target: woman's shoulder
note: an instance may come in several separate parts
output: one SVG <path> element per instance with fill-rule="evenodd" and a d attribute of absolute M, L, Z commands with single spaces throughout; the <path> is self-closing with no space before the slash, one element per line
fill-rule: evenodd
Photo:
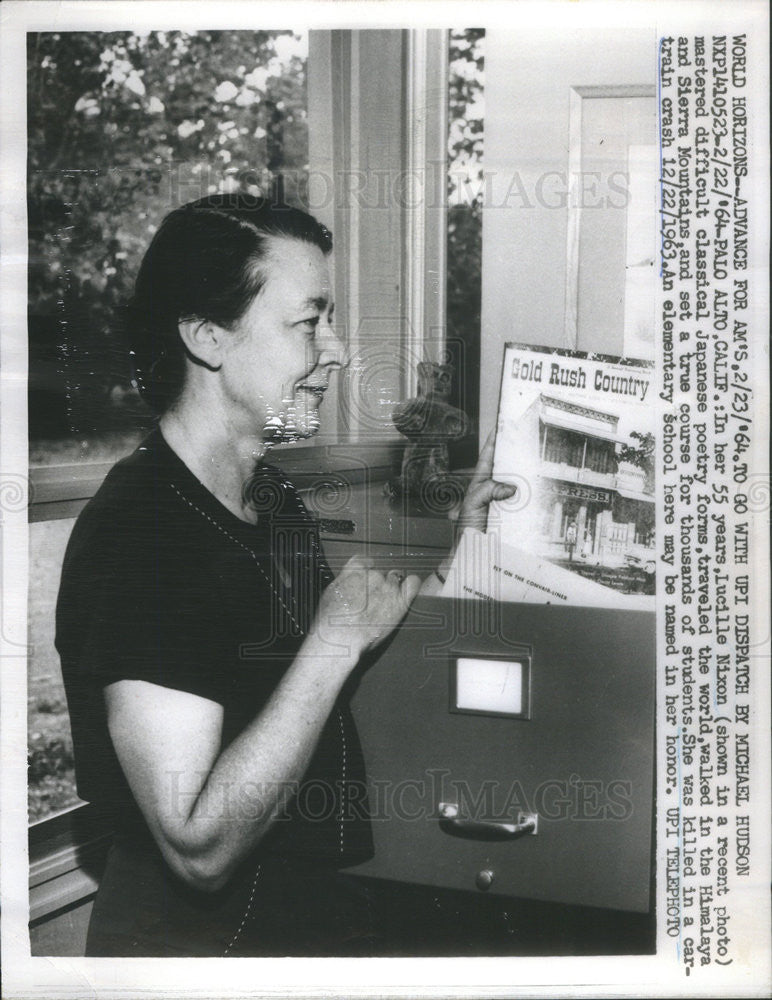
<path fill-rule="evenodd" d="M 116 462 L 109 471 L 101 485 L 84 509 L 92 513 L 106 507 L 152 501 L 158 483 L 164 472 L 164 451 L 159 447 L 158 432 L 154 431 L 139 444 L 133 452 Z"/>
<path fill-rule="evenodd" d="M 157 535 L 170 529 L 174 523 L 167 456 L 158 444 L 156 432 L 148 437 L 129 455 L 117 462 L 110 470 L 99 488 L 81 512 L 74 527 L 70 542 L 70 550 L 75 551 L 97 547 L 100 551 L 136 548 L 137 541 L 149 533 Z"/>

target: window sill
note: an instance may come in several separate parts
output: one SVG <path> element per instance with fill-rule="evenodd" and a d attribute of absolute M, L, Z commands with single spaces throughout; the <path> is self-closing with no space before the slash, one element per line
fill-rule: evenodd
<path fill-rule="evenodd" d="M 320 477 L 335 475 L 342 476 L 349 485 L 356 485 L 365 481 L 386 481 L 399 466 L 404 442 L 400 439 L 376 444 L 355 442 L 321 447 L 302 447 L 283 449 L 271 454 L 270 461 L 284 470 L 299 489 L 311 488 L 319 482 Z M 34 467 L 30 469 L 30 493 L 29 522 L 75 517 L 99 488 L 114 463 L 96 462 Z"/>
<path fill-rule="evenodd" d="M 106 854 L 112 839 L 112 828 L 91 805 L 83 804 L 29 826 L 30 866 L 29 870 L 30 924 L 34 925 L 64 909 L 86 901 L 95 894 Z"/>

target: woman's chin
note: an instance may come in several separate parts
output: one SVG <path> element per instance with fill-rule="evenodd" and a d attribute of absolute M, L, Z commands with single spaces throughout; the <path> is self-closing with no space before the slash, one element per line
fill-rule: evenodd
<path fill-rule="evenodd" d="M 324 396 L 309 393 L 301 389 L 294 401 L 294 405 L 290 407 L 287 414 L 286 429 L 293 437 L 303 439 L 313 437 L 321 429 L 320 407 Z"/>

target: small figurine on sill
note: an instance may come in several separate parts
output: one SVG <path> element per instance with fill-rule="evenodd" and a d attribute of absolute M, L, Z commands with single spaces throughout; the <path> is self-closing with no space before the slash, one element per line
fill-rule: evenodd
<path fill-rule="evenodd" d="M 403 498 L 413 502 L 421 512 L 447 515 L 464 498 L 464 485 L 460 479 L 449 472 L 448 443 L 464 436 L 469 431 L 469 421 L 465 413 L 448 402 L 453 370 L 451 365 L 426 361 L 418 364 L 418 395 L 397 406 L 392 414 L 392 420 L 398 431 L 408 439 L 402 462 L 401 475 L 387 484 L 386 492 L 394 500 Z"/>

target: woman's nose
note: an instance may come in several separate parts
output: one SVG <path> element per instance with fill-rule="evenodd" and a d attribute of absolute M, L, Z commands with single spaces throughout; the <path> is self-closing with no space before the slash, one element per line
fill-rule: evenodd
<path fill-rule="evenodd" d="M 317 336 L 317 349 L 319 353 L 318 365 L 323 366 L 333 366 L 339 368 L 348 366 L 351 359 L 348 349 L 338 330 L 330 323 L 326 321 L 319 325 Z"/>

